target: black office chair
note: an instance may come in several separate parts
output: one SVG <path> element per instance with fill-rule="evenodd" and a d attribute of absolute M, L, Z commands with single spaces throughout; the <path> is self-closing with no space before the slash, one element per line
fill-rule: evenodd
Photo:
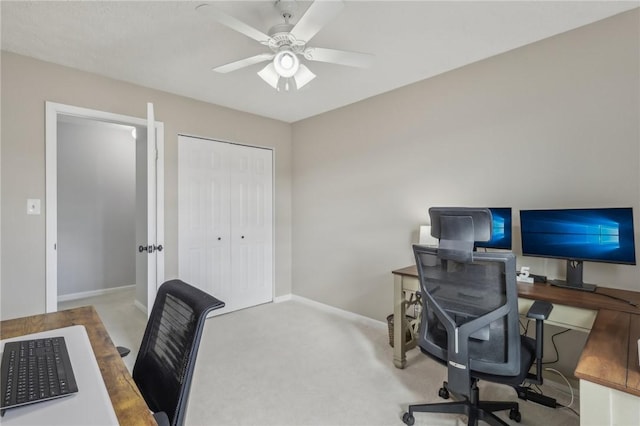
<path fill-rule="evenodd" d="M 169 425 L 174 426 L 183 424 L 197 353 L 207 314 L 213 310 L 224 307 L 224 302 L 180 280 L 172 280 L 161 285 L 158 291 L 136 360 L 133 371 L 133 378 L 159 425 Z"/>
<path fill-rule="evenodd" d="M 434 412 L 463 414 L 468 416 L 468 425 L 477 425 L 479 419 L 493 425 L 507 425 L 492 412 L 509 409 L 509 419 L 520 422 L 521 418 L 518 402 L 485 402 L 479 400 L 478 380 L 484 380 L 509 385 L 515 388 L 520 399 L 536 398 L 530 390 L 522 385 L 525 381 L 542 384 L 542 321 L 548 317 L 553 305 L 543 302 L 535 302 L 529 315 L 536 320 L 536 340 L 520 335 L 515 257 L 511 252 L 473 252 L 474 241 L 488 241 L 491 235 L 491 212 L 487 209 L 453 208 L 430 208 L 432 236 L 441 239 L 438 248 L 415 245 L 414 249 L 424 306 L 418 343 L 421 351 L 447 366 L 448 380 L 439 391 L 439 396 L 445 399 L 452 395 L 457 401 L 429 404 L 411 405 L 403 416 L 404 424 L 414 425 L 414 412 Z M 529 373 L 535 359 L 537 370 L 535 374 Z"/>

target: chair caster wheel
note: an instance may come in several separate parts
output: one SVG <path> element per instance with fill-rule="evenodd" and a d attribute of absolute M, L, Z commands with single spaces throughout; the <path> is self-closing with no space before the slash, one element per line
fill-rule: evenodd
<path fill-rule="evenodd" d="M 444 399 L 449 399 L 450 396 L 448 391 L 447 389 L 443 387 L 444 388 L 440 388 L 438 393 L 439 397 L 443 398 Z"/>
<path fill-rule="evenodd" d="M 516 421 L 514 422 L 520 423 L 522 418 L 521 419 L 521 414 L 517 409 L 513 408 L 509 411 L 509 417 L 510 419 Z"/>
<path fill-rule="evenodd" d="M 402 419 L 404 423 L 408 426 L 413 426 L 415 421 L 415 420 L 414 416 L 410 413 L 409 412 L 405 412 Z"/>

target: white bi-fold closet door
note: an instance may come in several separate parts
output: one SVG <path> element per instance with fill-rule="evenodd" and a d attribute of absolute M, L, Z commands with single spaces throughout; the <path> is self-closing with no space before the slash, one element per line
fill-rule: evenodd
<path fill-rule="evenodd" d="M 224 309 L 216 310 L 215 315 L 273 301 L 273 150 L 180 135 L 178 141 L 179 169 L 178 173 L 179 255 L 179 278 L 224 301 L 226 305 Z"/>

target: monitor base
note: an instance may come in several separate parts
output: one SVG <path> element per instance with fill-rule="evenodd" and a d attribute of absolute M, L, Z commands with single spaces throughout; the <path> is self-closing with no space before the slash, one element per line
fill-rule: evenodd
<path fill-rule="evenodd" d="M 561 280 L 549 280 L 548 282 L 552 285 L 558 287 L 588 292 L 595 292 L 597 286 L 593 284 L 582 283 L 581 285 L 575 285 L 569 284 L 565 281 Z"/>

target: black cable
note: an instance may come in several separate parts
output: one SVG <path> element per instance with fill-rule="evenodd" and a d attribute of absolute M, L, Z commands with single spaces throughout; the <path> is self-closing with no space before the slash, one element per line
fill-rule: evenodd
<path fill-rule="evenodd" d="M 555 337 L 559 335 L 563 334 L 571 330 L 572 329 L 565 329 L 565 330 L 558 332 L 551 336 L 551 340 L 554 348 L 555 354 L 556 356 L 554 361 L 550 361 L 542 362 L 543 365 L 555 363 L 559 361 L 559 354 L 557 346 L 555 341 Z"/>
<path fill-rule="evenodd" d="M 566 408 L 573 412 L 576 416 L 580 417 L 580 415 L 576 410 L 571 407 L 570 407 L 557 403 L 557 407 L 564 408 Z"/>

